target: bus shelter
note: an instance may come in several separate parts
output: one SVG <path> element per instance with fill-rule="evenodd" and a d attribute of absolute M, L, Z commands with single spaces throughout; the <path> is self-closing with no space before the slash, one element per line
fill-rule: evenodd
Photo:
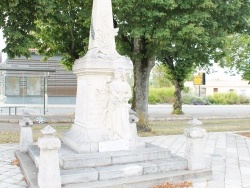
<path fill-rule="evenodd" d="M 47 90 L 49 73 L 54 72 L 56 72 L 56 70 L 51 68 L 43 68 L 25 67 L 20 65 L 16 66 L 4 64 L 3 63 L 0 67 L 1 79 L 0 78 L 1 84 L 1 95 L 5 95 L 7 90 L 7 92 L 15 92 L 17 92 L 16 91 L 29 93 L 42 95 L 43 99 L 43 113 L 45 116 L 46 110 L 46 94 Z M 5 77 L 7 72 L 19 72 L 16 75 L 11 77 L 13 79 L 7 87 L 6 86 L 6 82 Z M 20 81 L 20 80 L 24 83 L 16 84 L 15 78 L 16 80 L 19 78 L 23 78 L 17 81 L 21 82 Z M 23 86 L 25 85 L 26 87 Z"/>

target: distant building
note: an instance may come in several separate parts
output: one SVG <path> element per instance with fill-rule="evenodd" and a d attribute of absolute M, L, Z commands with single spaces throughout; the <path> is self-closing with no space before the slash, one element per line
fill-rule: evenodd
<path fill-rule="evenodd" d="M 207 96 L 212 95 L 215 93 L 226 93 L 232 91 L 238 94 L 239 95 L 250 97 L 250 86 L 248 81 L 244 81 L 239 74 L 236 74 L 228 70 L 223 69 L 217 66 L 214 66 L 214 70 L 210 74 L 206 74 L 206 84 L 204 85 L 200 85 L 200 89 L 198 85 L 194 85 L 193 82 L 187 82 L 186 81 L 185 86 L 191 88 L 191 89 L 195 94 L 197 97 L 199 94 L 199 89 L 200 91 L 200 96 L 203 97 Z"/>
<path fill-rule="evenodd" d="M 32 51 L 31 57 L 28 59 L 25 57 L 10 59 L 7 58 L 6 62 L 7 66 L 15 67 L 30 68 L 52 68 L 56 70 L 56 72 L 49 73 L 48 77 L 47 74 L 42 72 L 35 72 L 13 71 L 6 71 L 5 84 L 5 94 L 8 99 L 17 97 L 28 98 L 30 99 L 25 102 L 30 103 L 35 100 L 36 97 L 40 98 L 46 93 L 50 97 L 76 97 L 76 92 L 77 86 L 76 77 L 71 71 L 67 71 L 59 62 L 61 58 L 60 56 L 56 56 L 49 58 L 46 62 L 42 61 L 43 56 L 37 55 Z M 17 103 L 18 101 L 13 100 L 13 103 Z"/>

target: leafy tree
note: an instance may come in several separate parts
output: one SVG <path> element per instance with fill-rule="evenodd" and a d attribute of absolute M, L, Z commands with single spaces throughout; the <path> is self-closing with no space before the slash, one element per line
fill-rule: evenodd
<path fill-rule="evenodd" d="M 227 36 L 225 48 L 227 52 L 227 53 L 226 57 L 221 60 L 220 63 L 222 66 L 226 66 L 238 71 L 242 76 L 242 78 L 249 81 L 250 84 L 250 35 L 244 34 L 237 34 L 233 35 Z"/>
<path fill-rule="evenodd" d="M 154 68 L 152 69 L 150 77 L 151 77 L 150 83 L 150 87 L 160 88 L 164 87 L 168 87 L 172 86 L 172 82 L 168 79 L 167 78 L 167 71 L 165 66 L 161 64 L 156 64 Z"/>
<path fill-rule="evenodd" d="M 1 1 L 0 6 L 1 13 L 0 16 L 0 26 L 3 30 L 4 37 L 6 41 L 6 47 L 3 51 L 7 53 L 10 58 L 14 58 L 16 56 L 20 56 L 22 55 L 29 56 L 29 53 L 27 49 L 34 45 L 34 36 L 30 35 L 30 31 L 35 30 L 36 26 L 35 24 L 36 16 L 34 16 L 34 12 L 36 12 L 37 1 L 28 0 L 26 1 L 11 0 L 7 1 Z"/>
<path fill-rule="evenodd" d="M 3 30 L 4 36 L 6 40 L 6 47 L 3 51 L 7 53 L 10 58 L 23 55 L 27 57 L 30 57 L 29 48 L 37 48 L 40 54 L 45 55 L 45 59 L 59 53 L 63 57 L 62 62 L 69 69 L 71 69 L 73 64 L 76 59 L 85 54 L 87 48 L 89 32 L 91 13 L 92 1 L 70 0 L 72 1 L 64 0 L 59 1 L 53 0 L 50 1 L 46 0 L 39 0 L 35 1 L 29 0 L 11 0 L 7 1 L 3 1 L 0 5 L 2 12 L 0 16 L 0 26 Z"/>
<path fill-rule="evenodd" d="M 114 16 L 115 23 L 120 29 L 117 41 L 119 52 L 132 58 L 134 65 L 134 75 L 133 102 L 132 107 L 138 112 L 141 117 L 141 123 L 142 127 L 146 127 L 147 122 L 148 104 L 148 89 L 150 72 L 156 59 L 165 64 L 170 78 L 175 86 L 176 90 L 175 94 L 176 98 L 173 113 L 182 113 L 181 92 L 185 80 L 195 67 L 210 65 L 209 60 L 213 59 L 217 61 L 225 55 L 224 45 L 226 36 L 235 32 L 243 33 L 249 31 L 249 25 L 246 20 L 249 16 L 249 0 L 229 0 L 225 1 L 199 0 L 186 1 L 180 0 L 140 0 L 132 0 L 128 1 L 122 0 L 113 0 Z M 1 2 L 0 7 L 2 13 L 0 15 L 0 25 L 3 29 L 7 44 L 5 51 L 11 57 L 22 55 L 28 56 L 28 48 L 32 47 L 36 47 L 48 57 L 57 53 L 63 55 L 65 64 L 70 68 L 76 59 L 85 53 L 88 40 L 88 35 L 91 13 L 90 15 L 92 1 L 88 0 L 84 1 L 76 0 L 69 1 L 65 0 L 58 1 L 52 0 L 9 0 Z"/>
<path fill-rule="evenodd" d="M 170 1 L 172 2 L 171 6 L 166 6 L 166 3 L 162 2 L 165 6 L 161 4 L 161 10 L 162 14 L 158 28 L 163 32 L 157 32 L 159 36 L 158 41 L 159 50 L 157 52 L 157 59 L 162 62 L 167 67 L 169 79 L 172 80 L 175 87 L 175 101 L 173 107 L 173 114 L 183 114 L 182 107 L 181 92 L 184 88 L 184 83 L 190 74 L 197 66 L 202 67 L 206 67 L 210 65 L 211 60 L 217 61 L 223 57 L 226 52 L 224 48 L 225 40 L 226 36 L 235 32 L 244 33 L 249 31 L 249 25 L 246 18 L 249 17 L 250 9 L 249 1 L 243 0 L 231 0 L 226 2 L 224 1 L 213 1 L 209 0 L 201 1 L 187 1 L 185 2 L 180 0 L 178 1 Z"/>
<path fill-rule="evenodd" d="M 63 55 L 63 62 L 70 70 L 75 60 L 86 53 L 90 23 L 92 1 L 88 0 L 84 1 L 76 0 L 67 1 L 67 0 L 58 1 L 54 0 L 38 0 L 34 2 L 30 0 L 9 0 L 0 5 L 2 12 L 0 19 L 0 26 L 3 30 L 7 45 L 4 51 L 8 54 L 10 58 L 22 55 L 29 56 L 28 48 L 34 47 L 38 49 L 41 54 L 45 54 L 46 58 L 53 56 L 55 54 L 59 54 Z M 115 21 L 121 28 L 121 38 L 127 40 L 129 45 L 125 46 L 125 42 L 117 46 L 121 51 L 132 48 L 134 50 L 125 50 L 125 55 L 132 55 L 132 59 L 135 65 L 135 87 L 133 99 L 133 108 L 147 120 L 148 80 L 150 71 L 154 64 L 153 50 L 146 48 L 150 42 L 150 33 L 152 29 L 147 32 L 147 36 L 141 36 L 139 29 L 147 30 L 147 23 L 141 24 L 141 11 L 144 15 L 148 12 L 148 8 L 144 2 L 139 3 L 135 0 L 130 2 L 120 0 L 112 2 L 117 5 L 116 13 L 121 17 L 116 16 Z M 135 25 L 138 31 L 133 32 L 133 37 L 129 38 L 127 32 Z M 126 24 L 122 24 L 123 20 L 129 17 L 133 18 L 129 25 L 129 28 L 126 28 Z M 142 4 L 144 10 L 137 12 L 133 7 L 135 3 L 138 10 Z M 128 9 L 122 14 L 123 8 Z M 147 16 L 142 20 L 147 22 Z M 148 6 L 150 1 L 146 2 Z M 149 20 L 149 24 L 153 23 Z M 129 10 L 133 10 L 131 13 Z M 132 14 L 137 13 L 137 15 Z"/>
<path fill-rule="evenodd" d="M 35 23 L 36 23 L 36 29 L 33 35 L 34 35 L 36 39 L 41 39 L 36 41 L 36 45 L 39 49 L 39 53 L 44 54 L 46 58 L 48 58 L 56 54 L 62 55 L 62 62 L 68 69 L 72 69 L 73 62 L 82 56 L 87 52 L 89 32 L 91 16 L 92 1 L 88 0 L 87 1 L 75 0 L 67 1 L 69 0 L 56 1 L 40 0 L 40 5 L 46 12 L 39 16 Z"/>
<path fill-rule="evenodd" d="M 181 92 L 184 88 L 185 81 L 196 67 L 209 67 L 211 60 L 219 61 L 225 54 L 224 45 L 226 36 L 236 32 L 243 33 L 249 31 L 249 25 L 245 19 L 249 17 L 250 9 L 250 5 L 248 0 L 236 0 L 220 1 L 204 0 L 186 1 L 180 0 L 174 1 L 170 0 L 164 1 L 156 0 L 130 1 L 124 4 L 122 0 L 116 0 L 115 3 L 118 10 L 116 12 L 119 28 L 121 28 L 122 35 L 120 35 L 120 39 L 124 53 L 129 55 L 133 59 L 135 80 L 134 91 L 134 101 L 133 105 L 134 109 L 145 116 L 147 113 L 147 98 L 149 74 L 154 64 L 154 60 L 157 59 L 165 65 L 168 73 L 168 77 L 175 86 L 175 101 L 173 107 L 173 114 L 183 114 L 182 108 Z"/>

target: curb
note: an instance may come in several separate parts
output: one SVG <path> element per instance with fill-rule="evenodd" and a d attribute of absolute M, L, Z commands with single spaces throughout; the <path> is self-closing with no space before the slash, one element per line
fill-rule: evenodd
<path fill-rule="evenodd" d="M 51 116 L 31 116 L 31 118 L 35 123 L 37 117 L 42 117 L 45 119 L 45 123 L 73 123 L 74 121 L 74 117 L 72 116 L 63 115 L 59 116 L 58 115 L 53 116 L 49 115 Z M 188 121 L 193 119 L 193 117 L 187 116 L 169 116 L 169 115 L 166 117 L 149 117 L 149 120 L 152 121 Z M 250 117 L 248 116 L 202 116 L 196 119 L 202 120 L 217 119 L 249 119 L 250 121 Z M 14 123 L 18 123 L 21 116 L 17 115 L 7 115 L 3 116 L 0 116 L 0 124 L 1 122 Z"/>

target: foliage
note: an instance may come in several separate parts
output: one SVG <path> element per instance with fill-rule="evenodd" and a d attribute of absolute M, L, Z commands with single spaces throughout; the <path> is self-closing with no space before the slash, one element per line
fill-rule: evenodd
<path fill-rule="evenodd" d="M 147 0 L 140 1 L 136 0 L 125 1 L 123 0 L 116 0 L 113 1 L 116 25 L 119 27 L 119 34 L 117 39 L 119 52 L 122 54 L 127 55 L 132 59 L 134 66 L 134 75 L 133 98 L 132 107 L 137 113 L 141 113 L 146 117 L 148 113 L 148 104 L 149 78 L 150 72 L 153 67 L 155 63 L 155 55 L 157 50 L 159 50 L 155 40 L 157 37 L 156 33 L 157 29 L 159 13 L 155 5 L 162 2 Z M 143 122 L 144 125 L 148 124 L 148 122 Z M 138 125 L 143 121 L 139 121 Z"/>
<path fill-rule="evenodd" d="M 197 105 L 209 105 L 210 103 L 208 99 L 199 97 L 194 97 L 192 100 L 192 104 Z"/>
<path fill-rule="evenodd" d="M 182 97 L 182 103 L 185 104 L 192 104 L 194 97 L 194 95 L 192 94 L 183 94 Z"/>
<path fill-rule="evenodd" d="M 238 33 L 245 33 L 249 32 L 249 24 L 247 20 L 250 16 L 250 5 L 249 0 L 232 0 L 226 2 L 222 0 L 215 1 L 209 0 L 196 1 L 169 0 L 165 1 L 159 0 L 145 0 L 141 1 L 135 0 L 126 1 L 122 0 L 113 0 L 114 14 L 114 24 L 120 28 L 118 39 L 118 48 L 120 53 L 131 57 L 134 64 L 135 70 L 134 101 L 137 101 L 137 107 L 143 112 L 147 110 L 147 98 L 148 88 L 147 84 L 150 71 L 154 64 L 155 58 L 166 66 L 168 78 L 176 88 L 175 95 L 174 112 L 182 113 L 181 91 L 183 90 L 185 81 L 197 66 L 205 67 L 210 65 L 211 58 L 216 61 L 220 60 L 227 52 L 224 48 L 226 36 Z M 86 52 L 91 13 L 90 14 L 92 1 L 88 0 L 85 1 L 75 0 L 68 1 L 64 0 L 58 1 L 54 0 L 10 0 L 1 2 L 0 26 L 3 30 L 6 41 L 6 48 L 3 50 L 8 53 L 9 57 L 24 55 L 29 56 L 28 49 L 32 47 L 38 48 L 40 53 L 44 54 L 48 57 L 57 54 L 62 54 L 64 64 L 70 69 L 74 61 Z M 142 93 L 138 97 L 137 93 Z"/>
<path fill-rule="evenodd" d="M 153 104 L 160 103 L 173 103 L 174 99 L 174 88 L 172 87 L 168 88 L 149 88 L 149 98 L 148 96 L 149 103 Z"/>
<path fill-rule="evenodd" d="M 157 21 L 159 16 L 159 11 L 155 5 L 161 3 L 157 1 L 145 0 L 141 1 L 135 0 L 126 1 L 122 0 L 114 0 L 113 3 L 114 16 L 117 27 L 119 27 L 119 33 L 117 41 L 119 50 L 121 54 L 127 55 L 131 58 L 133 62 L 140 62 L 146 66 L 147 66 L 146 60 L 155 60 L 155 54 L 158 49 L 155 43 L 156 33 L 156 28 L 158 24 Z"/>
<path fill-rule="evenodd" d="M 161 1 L 161 8 L 159 8 L 159 17 L 157 37 L 156 43 L 158 44 L 157 59 L 165 64 L 168 71 L 168 78 L 172 81 L 176 88 L 176 104 L 174 104 L 174 113 L 182 111 L 181 104 L 180 90 L 183 90 L 184 82 L 188 78 L 190 74 L 196 66 L 205 67 L 209 66 L 212 59 L 216 61 L 220 60 L 225 54 L 224 44 L 226 36 L 236 32 L 243 33 L 247 32 L 249 28 L 249 25 L 246 19 L 249 15 L 250 11 L 250 7 L 249 2 L 245 0 L 235 1 L 231 1 L 227 3 L 223 1 L 214 1 L 209 0 L 205 1 L 189 1 L 184 3 L 183 1 Z"/>
<path fill-rule="evenodd" d="M 45 59 L 58 54 L 62 55 L 62 63 L 65 64 L 68 69 L 71 69 L 75 59 L 77 59 L 86 52 L 88 41 L 88 36 L 90 24 L 91 12 L 91 8 L 92 0 L 84 1 L 76 0 L 68 1 L 64 0 L 60 1 L 50 0 L 39 0 L 35 1 L 27 0 L 3 1 L 0 6 L 2 13 L 0 17 L 0 26 L 3 30 L 4 36 L 6 40 L 6 47 L 3 51 L 7 53 L 10 58 L 23 55 L 27 57 L 30 57 L 29 48 L 37 48 L 41 54 L 45 55 Z"/>
<path fill-rule="evenodd" d="M 62 2 L 54 1 L 40 0 L 44 8 L 46 7 L 46 14 L 43 14 L 36 22 L 37 26 L 36 31 L 34 34 L 38 40 L 36 44 L 39 48 L 39 52 L 47 56 L 46 58 L 50 57 L 56 54 L 60 54 L 63 56 L 62 63 L 65 64 L 68 69 L 71 69 L 73 64 L 75 60 L 84 55 L 87 51 L 89 32 L 91 13 L 91 9 L 92 1 L 86 1 L 74 0 L 69 1 L 63 0 Z"/>
<path fill-rule="evenodd" d="M 243 79 L 250 81 L 250 35 L 244 34 L 234 34 L 236 35 L 232 35 L 228 36 L 226 42 L 225 47 L 227 52 L 227 56 L 219 62 L 222 66 L 222 67 L 226 66 L 232 68 L 230 69 L 235 69 L 241 74 Z"/>
<path fill-rule="evenodd" d="M 182 100 L 183 103 L 186 104 L 202 105 L 219 104 L 246 104 L 250 102 L 250 98 L 247 97 L 242 95 L 238 95 L 234 92 L 230 92 L 228 93 L 216 93 L 205 98 L 203 97 L 195 97 L 195 96 L 191 94 L 187 94 L 183 95 Z"/>
<path fill-rule="evenodd" d="M 183 94 L 182 100 L 183 104 L 187 104 L 200 105 L 207 105 L 211 104 L 209 100 L 206 98 L 200 97 L 196 97 L 192 94 L 185 94 L 184 96 Z"/>
<path fill-rule="evenodd" d="M 166 67 L 161 64 L 158 64 L 152 69 L 151 74 L 150 87 L 160 88 L 164 87 L 168 87 L 172 86 L 172 85 L 171 81 L 167 78 L 167 74 Z"/>
<path fill-rule="evenodd" d="M 234 92 L 230 92 L 228 93 L 216 93 L 212 95 L 207 97 L 207 99 L 208 99 L 210 103 L 215 104 L 245 104 L 250 102 L 250 99 L 244 96 L 240 95 L 238 95 Z"/>
<path fill-rule="evenodd" d="M 1 13 L 0 16 L 0 28 L 3 29 L 3 33 L 6 41 L 6 47 L 3 51 L 7 53 L 9 57 L 14 58 L 12 57 L 24 55 L 28 57 L 29 55 L 28 48 L 34 47 L 34 42 L 35 38 L 29 33 L 36 28 L 35 21 L 36 19 L 35 12 L 40 12 L 39 7 L 37 10 L 37 1 L 27 0 L 28 1 L 16 0 L 12 0 L 8 1 L 1 1 L 0 6 Z"/>

